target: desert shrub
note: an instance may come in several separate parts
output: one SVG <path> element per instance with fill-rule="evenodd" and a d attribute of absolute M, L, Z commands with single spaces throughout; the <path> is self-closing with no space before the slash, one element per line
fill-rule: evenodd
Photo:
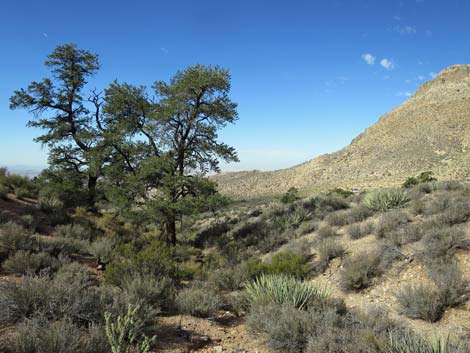
<path fill-rule="evenodd" d="M 331 260 L 339 257 L 343 257 L 346 251 L 343 245 L 335 239 L 327 238 L 320 241 L 320 242 L 317 248 L 319 259 L 318 258 L 320 270 L 322 273 L 326 268 Z"/>
<path fill-rule="evenodd" d="M 299 199 L 299 193 L 297 188 L 293 187 L 291 187 L 281 198 L 280 200 L 281 202 L 286 204 L 295 202 L 296 201 Z"/>
<path fill-rule="evenodd" d="M 87 331 L 82 340 L 82 344 L 81 353 L 112 353 L 109 343 L 106 336 L 105 329 L 102 325 L 93 324 L 88 327 Z"/>
<path fill-rule="evenodd" d="M 457 262 L 447 262 L 449 263 L 444 263 L 432 265 L 428 272 L 429 272 L 429 276 L 436 286 L 441 303 L 446 307 L 454 307 L 463 303 L 468 297 L 469 292 L 468 287 L 469 283 L 463 276 L 456 263 Z"/>
<path fill-rule="evenodd" d="M 195 246 L 199 248 L 209 245 L 213 245 L 219 237 L 223 234 L 228 232 L 231 228 L 228 222 L 224 221 L 220 222 L 213 222 L 207 227 L 197 233 L 195 237 Z"/>
<path fill-rule="evenodd" d="M 23 197 L 33 197 L 37 194 L 37 190 L 36 185 L 32 182 L 30 178 L 22 176 L 15 174 L 6 174 L 4 175 L 0 175 L 0 185 L 3 185 L 4 188 L 6 188 L 7 192 L 15 193 L 18 198 L 22 198 L 17 194 L 17 192 Z"/>
<path fill-rule="evenodd" d="M 2 184 L 0 184 L 0 199 L 7 199 L 8 192 L 8 188 Z"/>
<path fill-rule="evenodd" d="M 356 347 L 360 337 L 360 325 L 354 322 L 350 315 L 337 312 L 332 306 L 319 309 L 299 310 L 295 306 L 285 305 L 267 305 L 254 307 L 247 317 L 247 325 L 250 332 L 261 337 L 272 351 L 291 353 L 305 352 L 312 353 L 348 353 L 361 352 Z"/>
<path fill-rule="evenodd" d="M 25 251 L 19 250 L 8 258 L 2 265 L 3 270 L 8 274 L 24 275 L 27 274 L 38 274 L 44 271 L 47 273 L 56 271 L 60 267 L 61 263 L 58 259 L 51 256 L 47 253 L 42 252 L 38 253 L 32 253 Z"/>
<path fill-rule="evenodd" d="M 334 188 L 327 193 L 330 195 L 332 195 L 331 194 L 340 196 L 344 198 L 346 198 L 354 194 L 352 191 L 343 189 L 341 188 Z"/>
<path fill-rule="evenodd" d="M 328 215 L 325 219 L 330 225 L 335 226 L 342 226 L 362 221 L 366 219 L 372 215 L 371 210 L 363 205 L 357 205 L 347 210 L 343 210 L 337 211 Z"/>
<path fill-rule="evenodd" d="M 38 246 L 41 251 L 46 252 L 53 256 L 58 257 L 58 256 L 69 257 L 76 254 L 88 254 L 88 249 L 89 243 L 78 239 L 67 238 L 53 237 L 41 237 L 37 239 Z"/>
<path fill-rule="evenodd" d="M 105 263 L 109 262 L 112 256 L 113 249 L 114 247 L 114 243 L 111 239 L 103 237 L 94 241 L 89 245 L 88 250 L 93 256 L 100 261 Z"/>
<path fill-rule="evenodd" d="M 441 262 L 449 261 L 457 249 L 468 249 L 470 246 L 469 242 L 466 238 L 465 233 L 463 228 L 458 226 L 454 226 L 452 227 L 438 227 L 429 229 L 423 237 L 421 241 L 422 245 L 422 250 L 419 257 L 426 263 Z"/>
<path fill-rule="evenodd" d="M 168 311 L 172 310 L 174 307 L 176 293 L 173 281 L 166 277 L 159 278 L 149 275 L 138 275 L 123 279 L 122 288 L 126 293 L 131 303 L 136 306 L 141 306 L 146 309 L 151 308 L 155 311 L 163 310 Z"/>
<path fill-rule="evenodd" d="M 245 287 L 247 295 L 248 301 L 252 306 L 258 305 L 279 304 L 279 305 L 288 304 L 300 309 L 305 308 L 317 301 L 327 299 L 330 295 L 330 291 L 326 288 L 321 288 L 309 282 L 304 282 L 293 277 L 282 275 L 261 275 L 253 281 L 246 283 Z"/>
<path fill-rule="evenodd" d="M 426 233 L 442 226 L 431 220 L 426 220 L 418 223 L 408 223 L 391 231 L 392 232 L 388 233 L 386 238 L 395 244 L 400 246 L 406 244 L 416 242 L 422 239 Z"/>
<path fill-rule="evenodd" d="M 380 254 L 377 252 L 368 253 L 364 252 L 347 258 L 344 262 L 342 271 L 340 273 L 340 283 L 343 289 L 348 290 L 360 290 L 369 287 L 372 283 L 374 278 L 382 273 L 382 268 Z"/>
<path fill-rule="evenodd" d="M 300 225 L 297 231 L 298 235 L 300 235 L 300 236 L 314 232 L 318 227 L 318 223 L 316 221 L 312 220 L 305 222 Z"/>
<path fill-rule="evenodd" d="M 403 183 L 403 187 L 408 188 L 410 188 L 421 183 L 424 183 L 437 181 L 437 179 L 433 176 L 433 172 L 431 171 L 426 171 L 421 173 L 415 177 L 411 177 L 407 178 L 405 182 Z"/>
<path fill-rule="evenodd" d="M 282 274 L 292 276 L 298 278 L 306 278 L 311 271 L 311 267 L 308 263 L 308 257 L 301 254 L 299 254 L 289 251 L 285 251 L 274 254 L 270 262 L 264 264 L 262 272 L 269 274 Z"/>
<path fill-rule="evenodd" d="M 181 313 L 187 314 L 198 317 L 208 317 L 214 314 L 222 305 L 223 301 L 219 294 L 209 287 L 201 285 L 195 285 L 195 286 L 181 290 L 178 294 L 176 298 L 177 307 Z"/>
<path fill-rule="evenodd" d="M 318 229 L 317 234 L 320 239 L 323 239 L 336 236 L 337 235 L 336 231 L 333 227 L 326 225 Z"/>
<path fill-rule="evenodd" d="M 384 189 L 372 191 L 366 194 L 364 201 L 365 205 L 372 210 L 377 211 L 385 211 L 390 209 L 402 207 L 408 203 L 409 199 L 407 192 L 401 189 L 393 188 L 388 189 Z"/>
<path fill-rule="evenodd" d="M 452 225 L 464 222 L 470 218 L 470 197 L 459 192 L 446 192 L 437 194 L 427 205 L 423 213 L 426 215 L 435 215 L 441 223 Z"/>
<path fill-rule="evenodd" d="M 315 212 L 315 215 L 321 218 L 328 214 L 332 212 L 349 208 L 349 203 L 343 198 L 336 195 L 321 195 L 314 198 L 310 201 L 311 206 L 310 209 Z"/>
<path fill-rule="evenodd" d="M 84 240 L 91 241 L 94 237 L 93 231 L 90 229 L 80 224 L 68 224 L 64 225 L 57 225 L 53 233 L 54 236 L 64 238 L 68 238 Z"/>
<path fill-rule="evenodd" d="M 107 283 L 118 285 L 122 285 L 122 280 L 131 276 L 138 274 L 147 274 L 157 276 L 167 276 L 171 278 L 177 277 L 178 273 L 178 267 L 172 255 L 172 251 L 167 245 L 160 241 L 154 241 L 144 248 L 140 250 L 130 243 L 122 245 L 116 248 L 117 255 L 106 267 L 104 275 Z"/>
<path fill-rule="evenodd" d="M 236 291 L 242 288 L 245 281 L 251 277 L 245 269 L 244 264 L 240 264 L 238 265 L 215 270 L 210 272 L 208 279 L 209 283 L 213 283 L 216 287 L 222 290 Z"/>
<path fill-rule="evenodd" d="M 401 210 L 391 210 L 381 215 L 381 216 L 377 223 L 376 230 L 376 234 L 378 238 L 386 238 L 389 233 L 405 225 L 409 222 L 409 217 L 407 213 Z"/>
<path fill-rule="evenodd" d="M 240 224 L 229 232 L 232 238 L 243 246 L 251 246 L 256 245 L 264 239 L 270 235 L 269 229 L 269 225 L 263 220 L 257 219 L 257 220 L 245 222 Z"/>
<path fill-rule="evenodd" d="M 5 259 L 16 251 L 21 250 L 25 250 L 25 251 L 34 249 L 36 245 L 30 230 L 27 229 L 22 226 L 12 222 L 7 222 L 7 223 L 0 225 L 0 262 Z"/>
<path fill-rule="evenodd" d="M 50 282 L 48 278 L 44 277 L 37 277 L 25 276 L 21 282 L 8 281 L 6 280 L 0 281 L 0 313 L 0 324 L 11 324 L 19 321 L 42 313 L 46 307 L 49 300 Z"/>
<path fill-rule="evenodd" d="M 368 330 L 372 331 L 374 335 L 384 335 L 389 334 L 393 332 L 397 332 L 401 331 L 405 329 L 403 325 L 399 322 L 391 318 L 390 311 L 384 306 L 379 305 L 375 304 L 372 304 L 367 306 L 364 310 L 357 314 L 358 319 Z"/>
<path fill-rule="evenodd" d="M 361 238 L 370 234 L 374 231 L 375 227 L 374 228 L 374 223 L 369 221 L 370 222 L 365 222 L 352 224 L 348 227 L 346 231 L 350 236 L 353 239 L 357 239 Z"/>
<path fill-rule="evenodd" d="M 408 317 L 415 319 L 420 319 L 432 322 L 436 322 L 441 318 L 445 308 L 441 300 L 438 292 L 434 288 L 423 285 L 407 285 L 396 293 L 396 297 L 402 311 L 402 313 Z"/>
<path fill-rule="evenodd" d="M 41 353 L 45 352 L 52 353 L 81 353 L 82 339 L 80 330 L 70 320 L 66 319 L 54 322 L 50 322 L 43 318 L 39 317 L 24 321 L 18 326 L 15 347 L 15 353 Z"/>
<path fill-rule="evenodd" d="M 33 192 L 32 191 L 22 187 L 17 187 L 19 188 L 15 188 L 14 192 L 16 197 L 19 199 L 33 198 L 35 196 Z"/>
<path fill-rule="evenodd" d="M 299 310 L 296 307 L 288 305 L 272 305 L 255 306 L 250 312 L 247 317 L 247 326 L 251 333 L 260 336 L 265 340 L 268 347 L 274 351 L 279 352 L 294 353 L 303 352 L 308 342 L 310 331 L 313 331 L 311 327 L 313 322 L 311 315 L 307 311 Z"/>
<path fill-rule="evenodd" d="M 36 228 L 36 221 L 33 215 L 28 214 L 20 217 L 22 225 L 31 231 L 34 231 Z"/>
<path fill-rule="evenodd" d="M 413 215 L 420 215 L 424 213 L 426 208 L 426 203 L 421 199 L 412 199 L 410 203 L 409 207 Z"/>

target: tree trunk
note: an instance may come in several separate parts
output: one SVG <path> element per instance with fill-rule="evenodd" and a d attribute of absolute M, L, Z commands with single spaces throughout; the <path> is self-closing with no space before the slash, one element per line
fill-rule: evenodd
<path fill-rule="evenodd" d="M 176 220 L 174 216 L 175 215 L 169 215 L 166 217 L 165 228 L 165 233 L 168 244 L 172 245 L 172 246 L 176 245 L 177 241 L 176 238 Z"/>
<path fill-rule="evenodd" d="M 88 175 L 88 181 L 87 185 L 88 191 L 88 202 L 89 206 L 93 209 L 95 208 L 96 194 L 96 188 L 98 177 L 93 175 Z"/>

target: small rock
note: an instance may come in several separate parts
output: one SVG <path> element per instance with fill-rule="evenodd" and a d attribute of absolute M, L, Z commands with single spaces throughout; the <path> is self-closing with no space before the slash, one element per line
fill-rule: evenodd
<path fill-rule="evenodd" d="M 215 352 L 218 353 L 222 353 L 223 351 L 223 347 L 221 346 L 215 346 L 214 349 Z"/>

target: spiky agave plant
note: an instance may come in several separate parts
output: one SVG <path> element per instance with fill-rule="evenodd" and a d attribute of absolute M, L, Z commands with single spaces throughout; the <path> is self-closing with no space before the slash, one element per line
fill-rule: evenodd
<path fill-rule="evenodd" d="M 305 308 L 313 301 L 326 299 L 331 295 L 331 291 L 325 287 L 319 287 L 311 283 L 302 281 L 290 276 L 282 275 L 261 275 L 253 281 L 247 283 L 245 287 L 248 300 L 251 305 L 258 304 L 264 305 L 273 303 L 278 304 L 291 304 L 300 310 Z"/>

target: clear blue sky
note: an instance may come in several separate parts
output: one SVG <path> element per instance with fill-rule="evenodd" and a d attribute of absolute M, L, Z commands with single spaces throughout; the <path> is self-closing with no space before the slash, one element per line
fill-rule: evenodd
<path fill-rule="evenodd" d="M 73 42 L 100 55 L 102 68 L 92 84 L 101 89 L 114 79 L 150 86 L 155 80 L 167 79 L 178 70 L 197 63 L 219 65 L 230 69 L 232 76 L 232 97 L 239 105 L 239 122 L 221 132 L 221 138 L 239 150 L 241 163 L 223 167 L 228 170 L 253 169 L 273 169 L 291 166 L 326 152 L 332 152 L 348 144 L 355 136 L 377 120 L 379 116 L 405 100 L 420 84 L 445 67 L 457 63 L 470 63 L 470 0 L 355 0 L 265 1 L 253 0 L 223 1 L 219 0 L 125 1 L 62 1 L 2 0 L 0 8 L 0 165 L 42 165 L 46 163 L 47 151 L 31 141 L 39 132 L 25 127 L 28 116 L 24 111 L 9 111 L 8 100 L 13 91 L 47 75 L 43 62 L 56 45 Z"/>

